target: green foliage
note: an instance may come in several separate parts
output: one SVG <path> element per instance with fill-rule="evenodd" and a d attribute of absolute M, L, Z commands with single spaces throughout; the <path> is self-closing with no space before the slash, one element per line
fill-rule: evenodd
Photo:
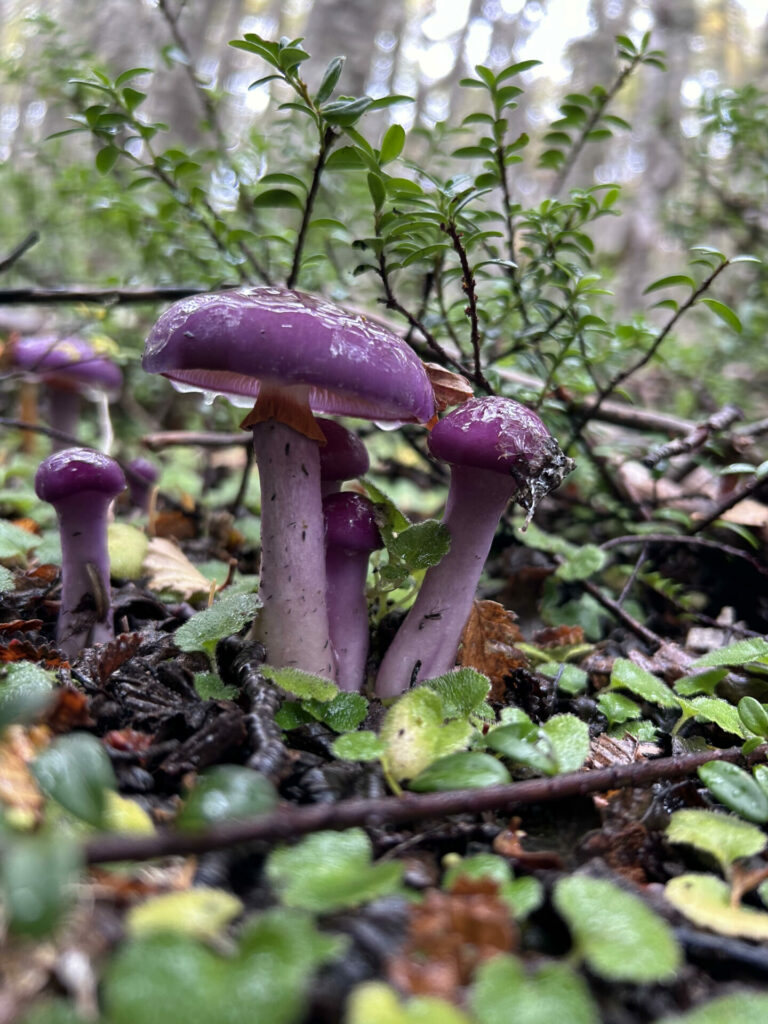
<path fill-rule="evenodd" d="M 554 1020 L 567 1020 L 571 1024 L 598 1024 L 599 1015 L 585 982 L 568 965 L 557 963 L 546 964 L 533 973 L 528 973 L 520 959 L 510 955 L 502 954 L 494 957 L 479 968 L 475 983 L 470 992 L 470 1005 L 478 1024 L 505 1024 L 513 1020 L 518 1024 L 550 1024 Z"/>
<path fill-rule="evenodd" d="M 253 618 L 261 604 L 261 600 L 258 594 L 229 594 L 225 592 L 211 607 L 194 615 L 175 632 L 174 641 L 181 651 L 203 651 L 213 660 L 216 646 L 220 640 L 239 632 Z"/>
<path fill-rule="evenodd" d="M 760 823 L 768 822 L 768 795 L 756 780 L 740 767 L 723 761 L 711 761 L 697 769 L 699 776 L 716 799 L 749 821 Z"/>
<path fill-rule="evenodd" d="M 739 937 L 765 942 L 768 938 L 768 913 L 734 901 L 730 886 L 714 875 L 689 873 L 672 878 L 665 886 L 665 898 L 670 904 L 698 927 L 711 929 L 722 935 Z"/>
<path fill-rule="evenodd" d="M 589 735 L 587 725 L 572 714 L 562 714 L 553 716 L 541 726 L 535 725 L 525 713 L 518 709 L 508 708 L 502 714 L 502 724 L 491 729 L 485 737 L 487 745 L 511 760 L 547 775 L 579 770 L 589 752 Z"/>
<path fill-rule="evenodd" d="M 543 901 L 543 888 L 540 882 L 531 876 L 514 879 L 508 861 L 494 854 L 477 854 L 460 858 L 457 854 L 448 854 L 444 859 L 445 872 L 443 879 L 443 888 L 450 890 L 458 878 L 479 879 L 485 878 L 497 883 L 499 897 L 509 905 L 511 912 L 516 919 L 521 920 L 537 909 Z"/>
<path fill-rule="evenodd" d="M 723 872 L 727 874 L 735 860 L 756 855 L 764 849 L 768 841 L 760 829 L 736 817 L 698 809 L 683 809 L 673 813 L 666 834 L 670 842 L 690 845 L 714 858 L 720 865 Z"/>
<path fill-rule="evenodd" d="M 74 898 L 74 884 L 81 864 L 82 854 L 74 838 L 58 830 L 51 830 L 32 836 L 4 836 L 0 846 L 2 853 L 0 860 L 0 892 L 5 916 L 13 932 L 34 938 L 46 937 L 54 929 Z"/>
<path fill-rule="evenodd" d="M 686 1013 L 665 1017 L 656 1024 L 730 1024 L 735 1020 L 756 1021 L 768 1014 L 768 996 L 762 993 L 744 991 L 714 999 Z"/>
<path fill-rule="evenodd" d="M 262 675 L 286 692 L 303 700 L 309 700 L 324 703 L 330 702 L 336 698 L 339 692 L 335 684 L 327 679 L 290 667 L 277 667 L 264 665 L 259 668 Z"/>
<path fill-rule="evenodd" d="M 276 806 L 277 796 L 271 783 L 261 774 L 249 768 L 237 765 L 217 765 L 200 775 L 185 801 L 176 819 L 177 827 L 187 830 L 201 830 L 216 822 L 249 819 L 269 812 Z"/>
<path fill-rule="evenodd" d="M 565 918 L 572 935 L 576 952 L 583 958 L 594 972 L 607 979 L 644 983 L 671 980 L 680 965 L 681 951 L 670 927 L 635 895 L 607 880 L 573 875 L 557 882 L 553 896 L 556 909 Z"/>
<path fill-rule="evenodd" d="M 507 770 L 495 757 L 478 751 L 463 751 L 442 757 L 431 763 L 410 782 L 409 788 L 417 792 L 428 792 L 470 788 L 483 788 L 507 783 L 511 780 Z"/>
<path fill-rule="evenodd" d="M 116 788 L 116 781 L 110 760 L 102 744 L 97 738 L 86 733 L 73 732 L 59 737 L 40 753 L 31 765 L 33 772 L 42 791 L 79 819 L 96 827 L 102 826 L 106 806 L 105 791 Z"/>
<path fill-rule="evenodd" d="M 399 892 L 403 865 L 399 861 L 371 864 L 372 846 L 364 830 L 355 828 L 340 832 L 318 832 L 301 840 L 292 847 L 279 847 L 269 855 L 266 869 L 267 877 L 285 905 L 317 913 L 325 913 L 357 906 L 383 896 Z"/>
<path fill-rule="evenodd" d="M 140 937 L 158 933 L 162 934 L 173 933 L 210 941 L 218 937 L 223 931 L 244 909 L 240 900 L 229 892 L 204 886 L 196 886 L 186 890 L 155 895 L 130 909 L 126 917 L 126 931 L 132 937 Z"/>
<path fill-rule="evenodd" d="M 394 989 L 382 982 L 369 981 L 357 986 L 352 992 L 349 999 L 345 1018 L 346 1024 L 472 1024 L 469 1018 L 452 1004 L 442 999 L 425 996 L 412 998 L 403 1003 Z"/>
<path fill-rule="evenodd" d="M 28 661 L 5 663 L 0 668 L 0 728 L 14 722 L 26 722 L 33 719 L 44 710 L 51 698 L 53 689 L 53 677 L 51 673 Z"/>

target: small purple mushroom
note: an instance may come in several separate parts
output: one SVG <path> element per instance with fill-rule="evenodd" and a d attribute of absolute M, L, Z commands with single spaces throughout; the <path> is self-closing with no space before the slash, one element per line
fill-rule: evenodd
<path fill-rule="evenodd" d="M 431 454 L 451 465 L 450 485 L 443 521 L 451 536 L 451 548 L 439 564 L 428 570 L 416 600 L 382 661 L 376 684 L 376 694 L 383 699 L 401 694 L 414 682 L 443 674 L 453 668 L 461 635 L 471 610 L 476 588 L 500 518 L 509 500 L 514 497 L 527 511 L 529 520 L 540 500 L 560 483 L 573 466 L 572 460 L 564 455 L 538 416 L 520 404 L 502 397 L 473 398 L 444 417 L 433 429 L 428 442 Z"/>
<path fill-rule="evenodd" d="M 147 339 L 142 367 L 149 372 L 161 373 L 181 388 L 220 394 L 255 404 L 242 426 L 251 428 L 261 484 L 262 608 L 250 635 L 264 643 L 272 664 L 295 667 L 333 679 L 335 674 L 326 606 L 326 580 L 319 449 L 325 439 L 314 412 L 394 422 L 429 420 L 434 412 L 434 396 L 422 363 L 399 337 L 378 324 L 317 297 L 279 287 L 260 287 L 197 296 L 177 302 L 160 318 Z"/>
<path fill-rule="evenodd" d="M 369 641 L 368 610 L 365 591 L 369 557 L 371 552 L 382 547 L 382 542 L 376 522 L 373 503 L 363 496 L 352 492 L 336 492 L 324 498 L 323 505 L 326 527 L 327 604 L 331 639 L 337 663 L 337 684 L 342 691 L 359 691 L 364 683 Z"/>
<path fill-rule="evenodd" d="M 137 457 L 129 462 L 126 467 L 126 474 L 128 482 L 130 501 L 133 506 L 144 513 L 148 513 L 152 491 L 159 476 L 159 471 L 156 465 L 143 457 Z"/>
<path fill-rule="evenodd" d="M 363 443 L 356 434 L 334 420 L 318 418 L 317 421 L 321 428 L 326 442 L 320 449 L 321 492 L 323 497 L 338 492 L 345 481 L 357 478 L 366 474 L 370 465 L 368 453 Z"/>
<path fill-rule="evenodd" d="M 74 437 L 78 433 L 81 395 L 96 397 L 104 394 L 109 399 L 116 397 L 122 388 L 122 374 L 118 366 L 105 357 L 98 355 L 87 341 L 74 337 L 60 339 L 54 336 L 33 336 L 16 339 L 10 347 L 7 359 L 9 365 L 39 378 L 46 384 L 50 427 Z M 68 442 L 60 439 L 53 439 L 53 451 L 65 447 Z"/>
<path fill-rule="evenodd" d="M 70 448 L 51 454 L 40 465 L 34 478 L 37 497 L 54 505 L 59 521 L 62 552 L 62 582 L 61 603 L 56 633 L 58 645 L 68 659 L 73 660 L 89 644 L 107 642 L 114 637 L 110 592 L 109 559 L 107 545 L 107 516 L 110 503 L 125 487 L 125 477 L 119 465 L 107 455 L 86 448 Z"/>

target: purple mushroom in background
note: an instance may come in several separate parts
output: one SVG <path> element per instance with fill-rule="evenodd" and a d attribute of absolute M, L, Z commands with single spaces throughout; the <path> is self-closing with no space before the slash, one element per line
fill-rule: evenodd
<path fill-rule="evenodd" d="M 126 467 L 126 473 L 131 504 L 145 514 L 149 512 L 150 501 L 154 487 L 159 477 L 159 471 L 156 465 L 143 457 L 137 457 L 129 462 Z"/>
<path fill-rule="evenodd" d="M 325 438 L 325 444 L 320 447 L 321 492 L 323 497 L 340 491 L 343 482 L 366 475 L 370 465 L 368 453 L 363 443 L 356 434 L 334 420 L 317 418 Z"/>
<path fill-rule="evenodd" d="M 351 492 L 338 492 L 326 496 L 323 501 L 326 529 L 327 605 L 331 640 L 337 663 L 337 684 L 342 691 L 359 691 L 364 683 L 369 643 L 369 627 L 366 585 L 369 555 L 383 546 L 376 522 L 373 503 L 364 496 Z"/>
<path fill-rule="evenodd" d="M 107 545 L 107 517 L 110 503 L 126 486 L 124 474 L 115 460 L 102 453 L 83 448 L 70 448 L 53 453 L 40 464 L 35 477 L 35 489 L 38 497 L 54 506 L 59 522 L 62 552 L 62 582 L 61 603 L 56 634 L 58 646 L 70 661 L 90 644 L 107 642 L 114 637 L 110 591 L 109 559 Z"/>
<path fill-rule="evenodd" d="M 279 666 L 292 666 L 334 679 L 335 672 L 326 605 L 326 575 L 319 450 L 325 440 L 315 412 L 393 422 L 428 421 L 434 413 L 434 395 L 421 361 L 397 335 L 359 314 L 353 314 L 321 298 L 278 287 L 259 287 L 192 297 L 175 303 L 158 321 L 147 340 L 142 366 L 149 372 L 162 373 L 182 389 L 207 391 L 255 405 L 241 425 L 251 428 L 261 484 L 262 607 L 250 635 L 265 644 L 270 662 Z"/>
<path fill-rule="evenodd" d="M 500 518 L 512 497 L 527 510 L 529 520 L 541 498 L 558 486 L 573 467 L 573 461 L 564 455 L 538 416 L 517 402 L 501 397 L 473 398 L 444 417 L 432 430 L 428 443 L 432 455 L 452 466 L 444 522 L 451 536 L 451 548 L 439 564 L 428 570 L 416 600 L 397 633 L 382 662 L 376 681 L 376 694 L 383 699 L 401 694 L 414 682 L 438 676 L 454 667 L 461 634 L 471 611 L 476 588 Z"/>
<path fill-rule="evenodd" d="M 85 395 L 98 400 L 104 396 L 108 401 L 118 396 L 122 387 L 122 374 L 117 365 L 105 357 L 97 354 L 89 343 L 81 338 L 71 337 L 61 339 L 54 336 L 34 336 L 15 339 L 5 357 L 6 364 L 15 369 L 24 371 L 42 380 L 46 386 L 50 427 L 73 437 L 77 436 L 80 417 L 81 396 Z M 61 449 L 71 442 L 53 438 L 53 450 Z"/>

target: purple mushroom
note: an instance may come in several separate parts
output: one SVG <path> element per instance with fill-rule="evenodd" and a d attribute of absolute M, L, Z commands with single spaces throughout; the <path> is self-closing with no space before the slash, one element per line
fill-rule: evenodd
<path fill-rule="evenodd" d="M 159 471 L 156 465 L 143 457 L 137 457 L 129 462 L 126 467 L 126 473 L 127 477 L 131 504 L 144 513 L 148 513 L 152 491 L 159 476 Z"/>
<path fill-rule="evenodd" d="M 368 453 L 363 443 L 356 434 L 334 420 L 318 418 L 326 442 L 320 449 L 321 492 L 323 497 L 340 491 L 343 482 L 365 475 L 370 465 Z"/>
<path fill-rule="evenodd" d="M 61 603 L 57 627 L 57 644 L 69 660 L 75 658 L 83 648 L 93 643 L 107 642 L 114 637 L 110 592 L 109 559 L 107 545 L 107 515 L 110 503 L 125 487 L 125 477 L 119 465 L 107 455 L 90 449 L 70 448 L 53 453 L 40 464 L 35 477 L 35 489 L 39 498 L 53 505 L 58 516 L 62 550 L 62 582 Z"/>
<path fill-rule="evenodd" d="M 162 373 L 179 387 L 210 392 L 256 404 L 241 425 L 251 428 L 261 484 L 262 607 L 250 636 L 263 642 L 272 664 L 295 667 L 334 679 L 335 671 L 327 617 L 324 530 L 321 499 L 319 449 L 325 439 L 314 412 L 394 422 L 430 420 L 434 410 L 433 392 L 420 360 L 398 336 L 361 315 L 349 313 L 323 299 L 279 287 L 260 287 L 197 296 L 175 303 L 160 319 L 148 337 L 143 362 L 145 371 Z"/>
<path fill-rule="evenodd" d="M 33 336 L 16 339 L 10 347 L 7 359 L 8 365 L 38 377 L 46 384 L 50 427 L 73 437 L 78 433 L 81 395 L 96 397 L 104 394 L 109 399 L 116 397 L 122 388 L 122 374 L 118 366 L 105 357 L 98 355 L 87 341 L 76 337 L 58 338 L 54 336 Z M 53 450 L 67 446 L 67 441 L 53 438 Z"/>
<path fill-rule="evenodd" d="M 326 529 L 327 605 L 331 640 L 337 663 L 337 684 L 342 691 L 360 691 L 364 681 L 369 642 L 369 626 L 366 593 L 366 580 L 370 553 L 382 547 L 382 542 L 376 522 L 373 503 L 364 496 L 351 492 L 338 492 L 326 496 L 323 501 Z"/>
<path fill-rule="evenodd" d="M 454 667 L 460 637 L 470 613 L 476 588 L 499 521 L 508 501 L 513 497 L 527 510 L 529 520 L 539 501 L 560 483 L 573 466 L 572 460 L 565 456 L 540 419 L 524 406 L 503 397 L 474 398 L 445 416 L 434 428 L 428 441 L 431 454 L 451 465 L 450 485 L 443 521 L 451 536 L 451 548 L 438 565 L 429 569 L 414 603 L 383 660 L 377 677 L 376 692 L 381 699 L 398 695 L 416 681 L 440 675 Z"/>

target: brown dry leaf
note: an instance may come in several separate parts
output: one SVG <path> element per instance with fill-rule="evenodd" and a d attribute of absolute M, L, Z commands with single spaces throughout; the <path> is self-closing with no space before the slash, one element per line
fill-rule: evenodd
<path fill-rule="evenodd" d="M 62 686 L 55 689 L 53 703 L 45 715 L 45 722 L 55 733 L 67 733 L 75 729 L 92 727 L 94 723 L 89 714 L 89 701 L 85 694 L 69 686 Z"/>
<path fill-rule="evenodd" d="M 423 363 L 434 392 L 436 404 L 438 411 L 443 411 L 447 408 L 462 404 L 474 396 L 474 392 L 468 380 L 461 375 L 446 369 L 438 364 L 430 362 Z"/>
<path fill-rule="evenodd" d="M 146 752 L 154 741 L 154 734 L 141 732 L 130 728 L 108 731 L 104 736 L 104 744 L 116 750 L 138 754 Z"/>
<path fill-rule="evenodd" d="M 182 595 L 186 600 L 197 594 L 208 593 L 212 582 L 200 572 L 173 541 L 157 536 L 149 540 L 148 550 L 142 566 L 149 574 L 148 586 L 157 591 L 171 590 Z"/>
<path fill-rule="evenodd" d="M 527 666 L 527 658 L 513 646 L 524 639 L 514 620 L 515 615 L 500 604 L 489 600 L 480 601 L 476 600 L 466 624 L 458 657 L 458 663 L 463 667 L 471 667 L 488 676 L 492 684 L 491 695 L 504 685 L 504 679 L 516 670 Z"/>
<path fill-rule="evenodd" d="M 186 540 L 195 538 L 198 534 L 198 528 L 195 520 L 181 511 L 172 510 L 160 512 L 152 519 L 152 532 L 155 537 L 168 538 L 174 538 L 178 540 Z"/>
<path fill-rule="evenodd" d="M 41 619 L 32 619 L 28 620 L 18 619 L 0 624 L 0 633 L 9 632 L 22 632 L 39 630 L 43 623 Z"/>
<path fill-rule="evenodd" d="M 56 649 L 45 644 L 38 646 L 27 640 L 13 638 L 6 644 L 0 645 L 0 662 L 6 662 L 30 661 L 40 664 L 47 669 L 56 669 L 62 667 L 68 667 L 69 663 Z"/>
<path fill-rule="evenodd" d="M 34 520 L 28 517 L 23 517 L 10 520 L 11 524 L 31 534 L 40 535 L 41 531 L 39 524 Z"/>
<path fill-rule="evenodd" d="M 510 823 L 510 827 L 498 833 L 492 844 L 493 852 L 510 860 L 516 866 L 520 866 L 527 870 L 549 869 L 562 870 L 564 866 L 562 858 L 556 851 L 548 850 L 525 850 L 522 845 L 522 840 L 528 834 L 520 828 L 520 818 L 513 818 Z"/>
<path fill-rule="evenodd" d="M 746 498 L 721 514 L 720 518 L 725 521 L 741 525 L 762 528 L 768 526 L 768 506 L 754 499 Z"/>
<path fill-rule="evenodd" d="M 538 646 L 544 648 L 566 647 L 584 644 L 584 636 L 583 627 L 577 626 L 559 625 L 561 626 L 546 627 L 535 632 L 533 636 L 533 642 Z"/>
<path fill-rule="evenodd" d="M 489 879 L 471 879 L 460 876 L 449 893 L 430 888 L 421 904 L 411 906 L 407 941 L 402 951 L 388 962 L 389 979 L 405 994 L 436 996 L 456 1001 L 462 987 L 468 983 L 480 963 L 502 952 L 512 951 L 518 947 L 518 933 L 507 906 L 499 897 L 497 884 Z"/>
<path fill-rule="evenodd" d="M 28 729 L 18 725 L 11 725 L 6 728 L 0 747 L 0 804 L 21 816 L 25 824 L 33 824 L 38 821 L 44 804 L 44 798 L 29 768 L 29 764 L 50 741 L 51 731 L 43 726 L 35 726 Z"/>
<path fill-rule="evenodd" d="M 611 737 L 606 734 L 602 734 L 592 742 L 589 754 L 584 764 L 584 769 L 600 769 L 633 762 L 660 755 L 662 751 L 660 747 L 654 743 L 648 742 L 639 742 L 629 735 L 620 739 Z"/>

